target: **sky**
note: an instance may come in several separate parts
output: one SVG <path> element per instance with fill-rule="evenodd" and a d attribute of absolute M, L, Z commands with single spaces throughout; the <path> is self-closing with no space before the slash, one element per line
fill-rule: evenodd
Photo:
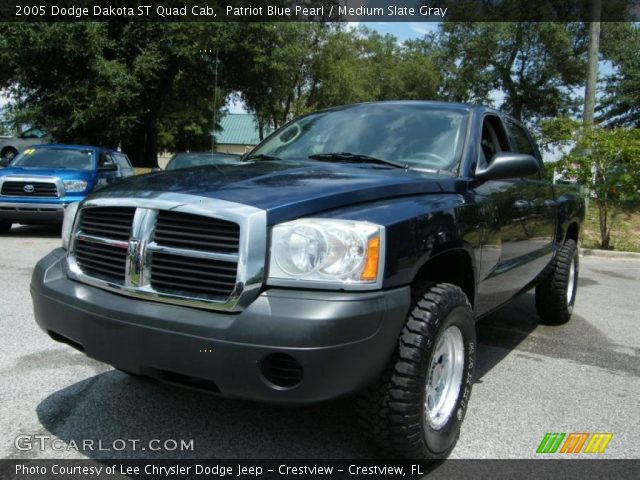
<path fill-rule="evenodd" d="M 398 38 L 402 42 L 409 39 L 421 37 L 428 33 L 436 31 L 439 23 L 433 22 L 363 22 L 358 25 L 363 25 L 369 28 L 377 31 L 382 34 L 391 34 Z"/>

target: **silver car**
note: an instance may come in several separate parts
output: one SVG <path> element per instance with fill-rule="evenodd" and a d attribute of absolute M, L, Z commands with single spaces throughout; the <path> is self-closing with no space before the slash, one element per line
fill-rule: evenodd
<path fill-rule="evenodd" d="M 45 133 L 41 130 L 37 128 L 29 128 L 23 132 L 18 136 L 0 136 L 0 167 L 6 167 L 11 160 L 20 152 L 29 146 L 39 144 L 50 143 Z"/>

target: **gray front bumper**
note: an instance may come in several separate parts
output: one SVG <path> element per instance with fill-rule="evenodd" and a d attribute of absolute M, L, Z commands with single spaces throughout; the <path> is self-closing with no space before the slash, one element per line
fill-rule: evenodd
<path fill-rule="evenodd" d="M 278 403 L 305 403 L 321 401 L 355 392 L 367 386 L 381 373 L 394 350 L 410 304 L 409 287 L 377 292 L 334 292 L 273 289 L 262 292 L 254 302 L 238 314 L 207 311 L 125 297 L 67 279 L 64 268 L 64 251 L 58 248 L 39 262 L 34 271 L 31 286 L 36 322 L 54 338 L 71 344 L 91 357 L 130 372 L 165 379 L 187 377 L 212 381 L 221 394 Z M 273 353 L 284 353 L 296 359 L 304 370 L 303 379 L 297 386 L 288 389 L 278 388 L 266 381 L 260 370 L 262 359 Z"/>

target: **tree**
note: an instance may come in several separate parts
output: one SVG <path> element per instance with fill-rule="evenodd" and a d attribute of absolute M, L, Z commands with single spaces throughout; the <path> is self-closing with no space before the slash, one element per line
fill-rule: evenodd
<path fill-rule="evenodd" d="M 213 87 L 213 64 L 209 57 L 200 53 L 202 48 L 214 46 L 224 33 L 224 24 L 214 23 L 136 22 L 115 21 L 102 23 L 7 24 L 0 40 L 0 59 L 6 67 L 0 75 L 0 87 L 8 90 L 12 100 L 11 111 L 16 120 L 36 124 L 45 129 L 58 141 L 120 146 L 138 166 L 155 166 L 159 148 L 182 146 L 197 139 L 197 143 L 210 142 Z"/>
<path fill-rule="evenodd" d="M 440 77 L 431 53 L 433 46 L 423 42 L 407 42 L 401 45 L 393 35 L 382 35 L 366 28 L 355 30 L 340 24 L 267 24 L 238 24 L 234 26 L 234 43 L 237 47 L 233 53 L 244 61 L 225 60 L 230 66 L 232 81 L 248 108 L 256 114 L 261 132 L 265 125 L 277 127 L 296 116 L 313 110 L 351 103 L 379 100 L 410 99 L 432 99 L 437 97 L 437 87 Z"/>
<path fill-rule="evenodd" d="M 415 99 L 429 100 L 438 98 L 437 87 L 441 79 L 434 57 L 434 47 L 431 42 L 424 40 L 412 40 L 399 44 L 397 38 L 388 34 L 383 36 L 372 30 L 362 27 L 358 30 L 344 29 L 330 32 L 321 48 L 316 64 L 317 68 L 314 74 L 314 90 L 309 102 L 315 109 L 351 103 L 382 100 Z"/>
<path fill-rule="evenodd" d="M 317 54 L 324 37 L 331 27 L 322 23 L 287 23 L 241 23 L 231 24 L 232 34 L 230 42 L 234 47 L 223 60 L 232 83 L 247 107 L 256 114 L 261 139 L 267 126 L 276 128 L 290 119 L 306 111 L 309 96 L 313 89 L 311 84 L 312 72 Z"/>
<path fill-rule="evenodd" d="M 633 23 L 610 23 L 604 24 L 603 41 L 603 56 L 612 63 L 614 72 L 605 78 L 603 94 L 600 104 L 596 109 L 599 114 L 597 120 L 607 126 L 623 126 L 640 128 L 640 27 Z"/>
<path fill-rule="evenodd" d="M 510 113 L 519 120 L 549 117 L 568 113 L 576 106 L 571 89 L 584 84 L 586 40 L 585 26 L 581 24 L 544 23 L 526 22 L 472 23 L 444 22 L 441 27 L 438 40 L 442 47 L 440 59 L 441 67 L 446 74 L 441 93 L 446 99 L 457 101 L 487 102 L 493 89 L 501 92 L 503 96 L 500 108 Z"/>
<path fill-rule="evenodd" d="M 623 128 L 609 129 L 584 125 L 577 121 L 563 118 L 543 122 L 542 129 L 546 146 L 570 148 L 557 165 L 562 171 L 566 178 L 576 179 L 578 183 L 587 187 L 598 209 L 601 249 L 611 249 L 610 239 L 611 233 L 619 207 L 626 201 L 638 199 L 640 191 L 640 130 Z"/>

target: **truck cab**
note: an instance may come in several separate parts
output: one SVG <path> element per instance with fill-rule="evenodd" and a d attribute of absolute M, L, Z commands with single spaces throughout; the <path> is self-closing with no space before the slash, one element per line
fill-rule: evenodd
<path fill-rule="evenodd" d="M 0 171 L 0 233 L 8 233 L 13 223 L 30 224 L 54 224 L 62 222 L 65 208 L 72 203 L 81 201 L 90 193 L 102 187 L 134 174 L 133 169 L 128 158 L 124 153 L 99 147 L 79 145 L 48 144 L 28 147 L 14 158 L 6 168 Z"/>

